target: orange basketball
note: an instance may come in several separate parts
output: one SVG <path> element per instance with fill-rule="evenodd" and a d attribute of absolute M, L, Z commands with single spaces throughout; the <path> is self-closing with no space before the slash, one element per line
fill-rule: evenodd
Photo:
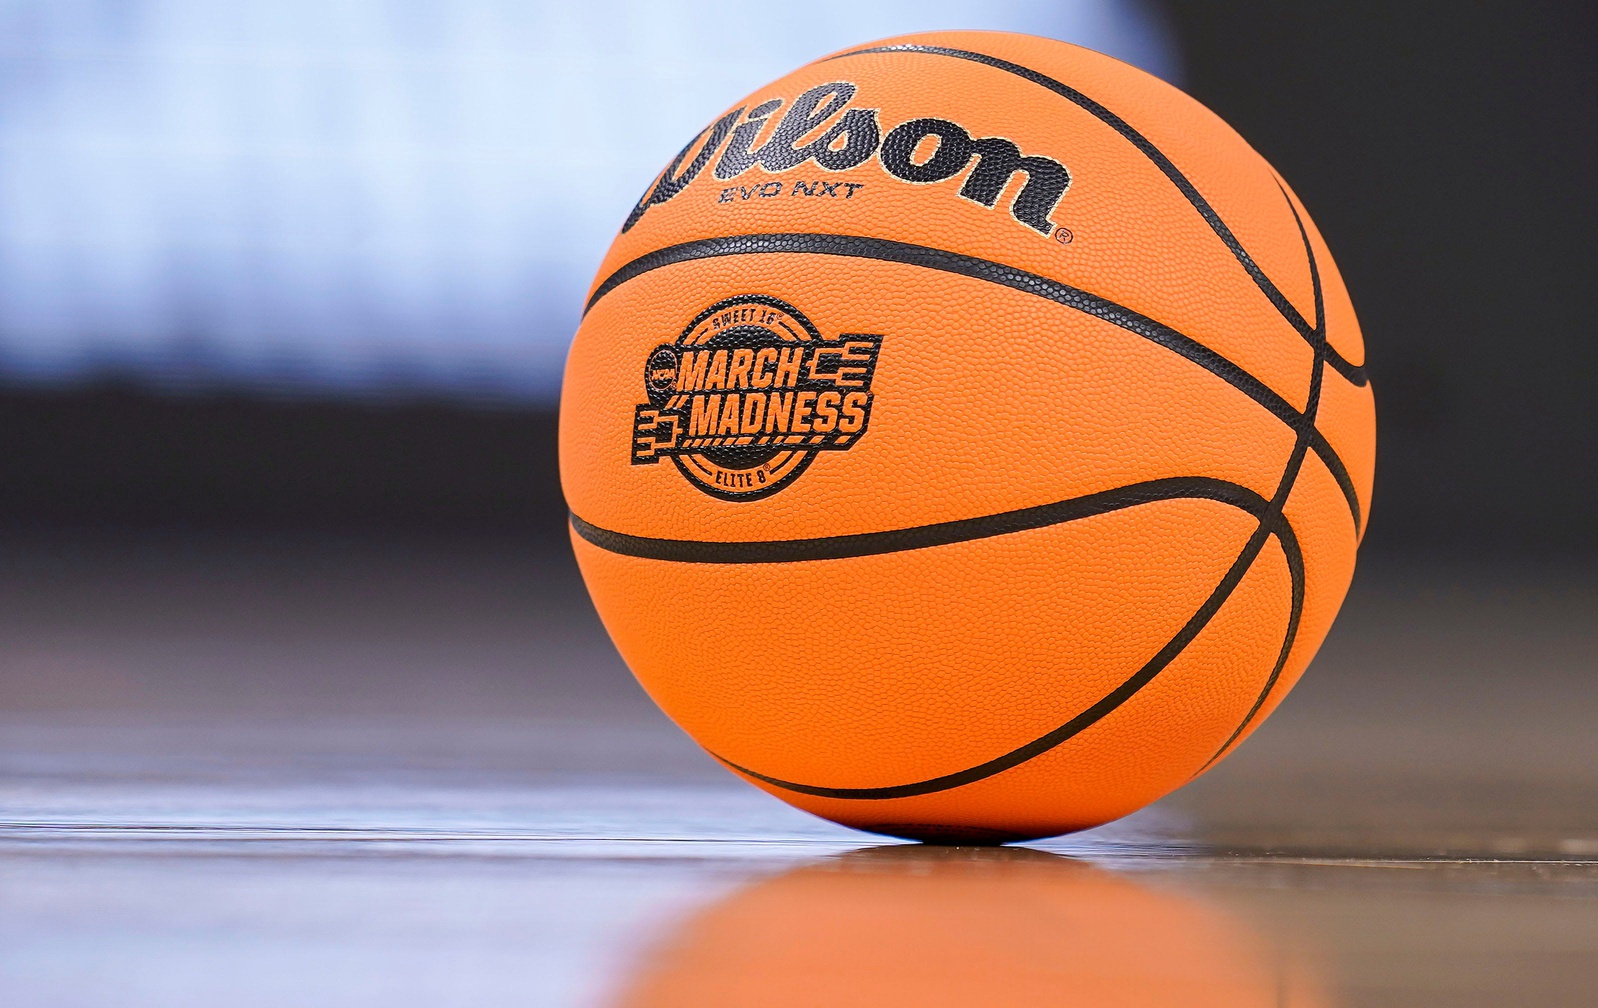
<path fill-rule="evenodd" d="M 561 465 L 577 556 L 602 620 L 644 687 L 675 721 L 733 771 L 796 806 L 861 829 L 909 838 L 1001 842 L 1088 828 L 1138 809 L 1201 773 L 1238 744 L 1282 700 L 1327 633 L 1350 579 L 1371 493 L 1375 416 L 1355 314 L 1326 246 L 1298 200 L 1261 157 L 1212 113 L 1164 82 L 1104 55 L 1040 37 L 953 31 L 891 39 L 815 61 L 739 102 L 687 144 L 633 209 L 600 269 L 567 365 L 561 419 Z"/>

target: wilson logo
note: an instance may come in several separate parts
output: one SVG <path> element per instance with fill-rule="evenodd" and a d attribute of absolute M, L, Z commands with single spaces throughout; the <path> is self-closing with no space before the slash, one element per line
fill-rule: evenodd
<path fill-rule="evenodd" d="M 828 341 L 800 311 L 777 298 L 761 295 L 744 295 L 717 302 L 699 314 L 673 343 L 656 347 L 645 360 L 644 383 L 649 402 L 635 407 L 631 463 L 642 466 L 670 458 L 685 477 L 700 490 L 725 500 L 753 500 L 775 493 L 798 477 L 819 452 L 849 450 L 867 430 L 872 402 L 871 384 L 882 339 L 881 335 L 844 333 Z"/>
<path fill-rule="evenodd" d="M 1015 143 L 1003 137 L 976 137 L 955 122 L 937 118 L 918 118 L 899 124 L 883 135 L 875 108 L 849 108 L 858 88 L 852 83 L 838 80 L 805 91 L 776 119 L 785 102 L 780 98 L 730 112 L 695 137 L 668 166 L 630 213 L 621 230 L 628 232 L 651 207 L 673 199 L 714 161 L 713 177 L 726 182 L 758 166 L 773 174 L 811 164 L 828 172 L 848 171 L 875 157 L 884 171 L 902 181 L 921 184 L 940 183 L 965 174 L 958 195 L 992 209 L 1015 175 L 1023 174 L 1026 180 L 1008 206 L 1013 218 L 1047 236 L 1055 229 L 1050 217 L 1072 180 L 1062 163 L 1040 155 L 1024 155 Z M 772 122 L 776 123 L 763 142 L 756 143 Z"/>

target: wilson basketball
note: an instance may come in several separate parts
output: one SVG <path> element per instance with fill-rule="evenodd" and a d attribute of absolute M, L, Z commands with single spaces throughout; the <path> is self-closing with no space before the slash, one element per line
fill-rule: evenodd
<path fill-rule="evenodd" d="M 600 268 L 566 368 L 560 458 L 577 557 L 601 618 L 642 685 L 674 720 L 727 767 L 787 802 L 842 824 L 903 838 L 1000 843 L 1092 827 L 1140 808 L 1215 765 L 1271 713 L 1310 662 L 1346 593 L 1370 500 L 1375 416 L 1355 313 L 1325 244 L 1291 188 L 1224 122 L 1172 86 L 1112 58 L 1059 42 L 1010 34 L 947 32 L 867 44 L 809 64 L 738 102 L 688 142 L 638 202 Z"/>

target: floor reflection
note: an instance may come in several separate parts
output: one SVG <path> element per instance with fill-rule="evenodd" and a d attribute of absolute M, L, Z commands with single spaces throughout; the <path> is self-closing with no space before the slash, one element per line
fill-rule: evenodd
<path fill-rule="evenodd" d="M 1025 848 L 945 848 L 898 844 L 837 855 L 751 884 L 680 922 L 654 949 L 617 1003 L 622 1008 L 710 1008 L 714 1006 L 874 1006 L 994 1006 L 1079 1005 L 1100 1008 L 1254 1008 L 1330 1008 L 1331 1000 L 1313 979 L 1296 949 L 1197 897 L 1153 888 L 1067 857 Z"/>

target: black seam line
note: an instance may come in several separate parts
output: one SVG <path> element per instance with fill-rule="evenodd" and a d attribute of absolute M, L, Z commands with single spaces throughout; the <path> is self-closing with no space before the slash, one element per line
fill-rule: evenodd
<path fill-rule="evenodd" d="M 1210 499 L 1256 514 L 1267 504 L 1262 496 L 1237 484 L 1208 477 L 1173 477 L 1143 482 L 1066 500 L 1000 513 L 894 530 L 807 539 L 739 542 L 664 539 L 629 535 L 595 526 L 573 513 L 570 517 L 572 527 L 582 539 L 609 552 L 632 557 L 681 563 L 716 564 L 763 564 L 835 560 L 930 548 L 1043 528 L 1149 503 L 1181 499 Z"/>
<path fill-rule="evenodd" d="M 862 49 L 829 57 L 828 60 L 868 54 L 899 53 L 938 55 L 971 61 L 1010 73 L 1043 87 L 1069 100 L 1106 124 L 1130 142 L 1165 174 L 1202 217 L 1280 314 L 1309 342 L 1314 334 L 1311 326 L 1257 264 L 1225 222 L 1192 183 L 1160 149 L 1123 119 L 1101 104 L 1063 83 L 1024 66 L 987 54 L 946 47 L 903 44 Z M 1355 386 L 1364 386 L 1368 381 L 1363 366 L 1352 364 L 1328 345 L 1326 361 Z"/>
<path fill-rule="evenodd" d="M 1276 686 L 1294 647 L 1301 621 L 1305 597 L 1305 574 L 1301 554 L 1296 565 L 1290 555 L 1288 561 L 1292 581 L 1289 619 L 1282 646 L 1270 673 L 1249 710 L 1234 731 L 1195 774 L 1202 773 L 1226 754 L 1257 716 Z M 1283 185 L 1277 181 L 1293 215 L 1303 241 L 1314 294 L 1315 326 L 1317 354 L 1326 346 L 1324 301 L 1317 259 L 1302 219 Z M 1312 385 L 1317 384 L 1319 369 L 1312 378 Z M 1289 545 L 1284 538 L 1282 544 L 1285 554 Z"/>
<path fill-rule="evenodd" d="M 1220 747 L 1192 776 L 1197 777 L 1225 755 L 1256 717 L 1275 687 L 1296 643 L 1305 603 L 1306 575 L 1302 550 L 1295 536 L 1290 532 L 1285 535 L 1279 535 L 1279 539 L 1288 568 L 1291 582 L 1289 616 L 1282 643 L 1271 671 L 1251 707 L 1237 727 Z"/>
<path fill-rule="evenodd" d="M 1271 535 L 1291 531 L 1280 511 L 1281 486 L 1270 503 L 1250 489 L 1218 480 L 1202 481 L 1226 489 L 1226 497 L 1203 494 L 1203 499 L 1220 500 L 1256 515 L 1260 521 L 1221 581 L 1191 618 L 1145 665 L 1094 704 L 1059 727 L 1008 753 L 961 771 L 911 783 L 880 787 L 850 788 L 821 787 L 782 780 L 750 770 L 714 753 L 710 754 L 739 773 L 781 789 L 811 796 L 855 800 L 880 800 L 928 795 L 974 783 L 1018 766 L 1062 744 L 1093 725 L 1123 705 L 1168 666 L 1205 627 L 1233 593 Z M 1301 440 L 1289 462 L 1289 472 L 1284 474 L 1284 486 L 1303 458 L 1304 447 Z"/>
<path fill-rule="evenodd" d="M 1296 430 L 1302 414 L 1270 388 L 1235 363 L 1188 336 L 1117 303 L 1063 283 L 1019 268 L 959 253 L 914 244 L 862 236 L 813 233 L 769 233 L 701 239 L 670 246 L 646 254 L 619 267 L 597 287 L 584 312 L 619 285 L 653 270 L 692 260 L 735 255 L 785 253 L 832 255 L 898 263 L 971 277 L 1041 297 L 1101 319 L 1176 352 L 1226 381 Z M 1362 526 L 1361 505 L 1346 466 L 1318 430 L 1312 433 L 1312 446 L 1344 493 L 1356 530 Z"/>

